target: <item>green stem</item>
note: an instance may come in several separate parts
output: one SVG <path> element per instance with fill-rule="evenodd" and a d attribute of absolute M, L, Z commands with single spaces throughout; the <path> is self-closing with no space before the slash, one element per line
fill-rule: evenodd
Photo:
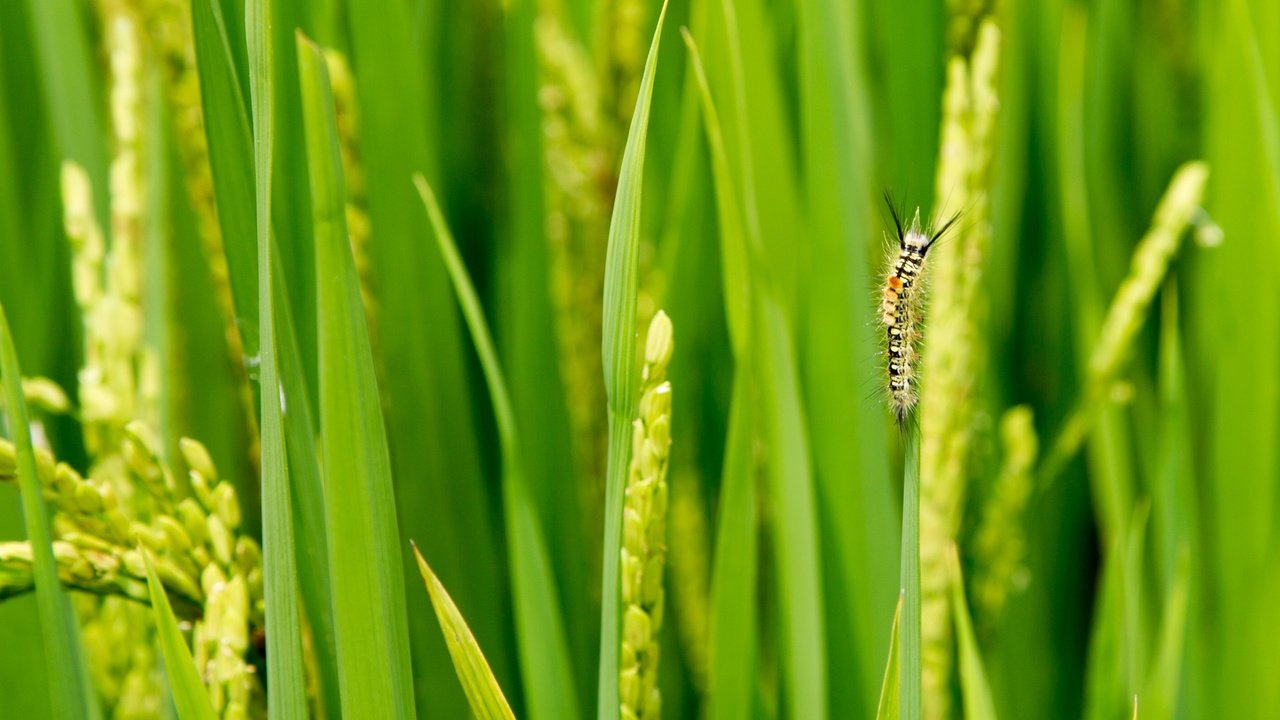
<path fill-rule="evenodd" d="M 919 526 L 920 439 L 918 422 L 911 420 L 906 428 L 906 451 L 904 465 L 901 577 L 900 583 L 903 596 L 903 610 L 900 632 L 900 707 L 902 720 L 916 720 L 921 717 L 921 636 Z"/>
<path fill-rule="evenodd" d="M 621 525 L 625 484 L 630 462 L 631 418 L 611 411 L 609 413 L 609 447 L 605 494 L 605 540 L 603 560 L 603 577 L 601 613 L 601 640 L 598 709 L 598 717 L 602 720 L 618 717 L 620 711 L 618 689 L 620 628 L 619 624 L 620 592 L 618 564 L 621 550 Z"/>

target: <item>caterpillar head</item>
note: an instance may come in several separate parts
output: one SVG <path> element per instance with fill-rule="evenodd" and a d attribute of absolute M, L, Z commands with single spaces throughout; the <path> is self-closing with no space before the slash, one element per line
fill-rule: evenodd
<path fill-rule="evenodd" d="M 919 208 L 917 208 L 909 226 L 903 227 L 902 216 L 887 189 L 883 195 L 891 214 L 900 248 L 905 252 L 922 255 L 926 254 L 931 247 L 951 229 L 961 216 L 959 212 L 954 213 L 948 220 L 936 228 L 932 227 L 922 227 Z"/>

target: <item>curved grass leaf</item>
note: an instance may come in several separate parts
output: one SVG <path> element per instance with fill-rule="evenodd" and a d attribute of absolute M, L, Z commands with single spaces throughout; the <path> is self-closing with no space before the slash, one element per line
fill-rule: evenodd
<path fill-rule="evenodd" d="M 750 339 L 733 338 L 736 349 L 749 352 L 740 369 L 759 389 L 761 398 L 758 428 L 770 450 L 768 471 L 771 499 L 776 504 L 778 581 L 783 641 L 783 659 L 790 713 L 797 717 L 818 718 L 826 716 L 826 656 L 818 539 L 808 443 L 793 350 L 792 332 L 779 296 L 778 279 L 765 272 L 758 227 L 737 215 L 736 184 L 722 146 L 717 117 L 703 76 L 699 76 L 706 112 L 722 237 L 728 312 L 733 312 L 734 297 L 745 298 L 749 316 L 736 332 Z M 753 206 L 752 183 L 744 183 L 748 194 L 742 207 Z M 734 277 L 738 268 L 747 268 L 744 277 Z M 702 63 L 694 53 L 695 75 Z M 750 166 L 749 153 L 743 165 Z"/>
<path fill-rule="evenodd" d="M 271 233 L 272 146 L 274 110 L 272 101 L 273 65 L 271 34 L 271 0 L 250 0 L 246 4 L 247 44 L 250 56 L 249 75 L 252 95 L 255 155 L 260 350 L 261 393 L 263 552 L 267 674 L 271 690 L 268 696 L 268 712 L 272 717 L 306 718 L 307 710 L 299 613 L 298 580 L 288 462 L 285 446 L 281 387 L 277 362 L 273 294 L 273 248 Z"/>
<path fill-rule="evenodd" d="M 689 31 L 682 27 L 682 36 L 690 55 L 690 61 L 698 88 L 711 158 L 715 196 L 720 227 L 720 243 L 725 296 L 725 312 L 735 359 L 740 363 L 748 362 L 751 336 L 751 317 L 750 252 L 747 243 L 742 212 L 725 145 L 718 112 L 711 95 L 710 87 L 698 47 Z"/>
<path fill-rule="evenodd" d="M 139 550 L 145 562 L 153 616 L 156 625 L 159 643 L 165 666 L 168 683 L 180 720 L 213 720 L 217 717 L 190 652 L 185 642 L 162 584 L 155 572 L 149 552 L 140 545 Z"/>
<path fill-rule="evenodd" d="M 717 659 L 709 668 L 709 717 L 713 720 L 750 717 L 756 692 L 757 614 L 757 520 L 754 465 L 752 457 L 753 415 L 751 408 L 751 303 L 749 261 L 741 214 L 726 153 L 718 115 L 697 46 L 688 30 L 681 28 L 703 109 L 703 120 L 711 155 L 715 194 L 720 227 L 720 246 L 725 294 L 725 311 L 737 367 L 729 419 L 712 575 L 709 641 L 711 656 Z"/>
<path fill-rule="evenodd" d="M 514 715 L 475 638 L 462 615 L 444 587 L 425 560 L 415 545 L 413 552 L 433 606 L 460 681 L 475 717 L 481 720 L 514 720 Z"/>
<path fill-rule="evenodd" d="M 964 717 L 970 720 L 993 720 L 997 717 L 984 664 L 974 631 L 973 624 L 966 599 L 957 548 L 953 544 L 948 547 L 947 559 L 951 590 L 951 604 L 957 639 L 957 649 L 959 657 L 959 677 L 964 706 Z"/>
<path fill-rule="evenodd" d="M 617 718 L 621 710 L 618 689 L 620 640 L 620 563 L 623 492 L 630 461 L 632 423 L 636 402 L 636 361 L 638 262 L 641 216 L 641 195 L 649 116 L 659 45 L 667 5 L 664 1 L 648 53 L 620 170 L 610 225 L 604 284 L 602 353 L 608 408 L 609 443 L 605 488 L 600 654 L 598 684 L 598 717 L 602 720 Z"/>
<path fill-rule="evenodd" d="M 1144 687 L 1144 716 L 1156 720 L 1169 720 L 1176 717 L 1179 685 L 1184 659 L 1184 647 L 1186 636 L 1190 577 L 1189 548 L 1185 547 L 1176 561 L 1175 573 L 1167 593 L 1156 646 Z"/>
<path fill-rule="evenodd" d="M 225 20 L 218 0 L 192 0 L 193 33 L 205 126 L 209 148 L 209 159 L 215 187 L 215 199 L 224 245 L 238 327 L 246 356 L 255 359 L 258 351 L 258 324 L 257 261 L 254 243 L 256 233 L 252 139 L 248 113 L 233 58 Z"/>
<path fill-rule="evenodd" d="M 1277 74 L 1274 59 L 1274 4 L 1235 0 L 1215 4 L 1203 39 L 1218 51 L 1207 54 L 1206 158 L 1215 173 L 1207 206 L 1227 239 L 1204 264 L 1196 304 L 1186 312 L 1198 328 L 1195 359 L 1213 369 L 1203 374 L 1192 371 L 1188 382 L 1200 422 L 1191 435 L 1208 448 L 1198 486 L 1206 515 L 1200 546 L 1205 549 L 1194 586 L 1202 589 L 1205 616 L 1232 620 L 1229 624 L 1203 620 L 1197 635 L 1208 636 L 1206 669 L 1214 679 L 1200 704 L 1206 716 L 1280 717 L 1280 694 L 1271 674 L 1258 669 L 1280 667 L 1280 649 L 1273 640 L 1280 635 L 1280 557 L 1274 552 L 1278 510 L 1275 479 L 1280 475 L 1280 406 L 1274 401 L 1280 391 L 1280 346 L 1273 328 L 1280 327 L 1280 296 L 1275 291 L 1280 252 L 1274 239 L 1280 236 L 1280 121 L 1277 117 Z M 1244 268 L 1259 274 L 1260 282 L 1237 282 Z M 1240 359 L 1248 361 L 1248 381 L 1241 381 Z M 1214 314 L 1218 307 L 1234 308 L 1235 312 Z"/>
<path fill-rule="evenodd" d="M 248 188 L 254 187 L 255 159 L 249 119 L 230 52 L 230 45 L 219 6 L 207 0 L 195 0 L 192 11 L 196 50 L 219 216 L 226 246 L 239 327 L 247 347 L 256 346 L 259 308 L 257 258 L 251 239 L 257 237 L 256 202 Z M 326 707 L 338 706 L 338 687 L 327 568 L 327 543 L 324 536 L 322 488 L 314 443 L 315 427 L 289 294 L 277 242 L 271 242 L 271 283 L 273 287 L 274 347 L 281 390 L 292 409 L 283 416 L 293 501 L 298 512 L 296 555 L 303 599 L 312 628 Z M 247 256 L 234 263 L 231 256 Z"/>
<path fill-rule="evenodd" d="M 903 604 L 903 597 L 900 593 L 893 618 L 888 651 L 876 716 L 877 720 L 897 720 L 900 716 L 900 637 L 899 633 L 901 616 Z"/>
<path fill-rule="evenodd" d="M 485 84 L 437 88 L 442 75 L 438 65 L 452 49 L 480 52 L 473 40 L 489 36 L 492 26 L 477 36 L 445 21 L 447 12 L 455 12 L 454 21 L 466 26 L 472 17 L 495 23 L 500 3 L 397 2 L 341 2 L 350 34 L 372 243 L 368 255 L 376 275 L 378 313 L 394 331 L 379 334 L 377 353 L 388 402 L 385 412 L 400 514 L 401 548 L 410 536 L 418 542 L 463 608 L 484 644 L 496 675 L 509 685 L 517 681 L 513 642 L 510 637 L 510 591 L 505 574 L 497 490 L 483 475 L 486 467 L 464 335 L 455 312 L 441 312 L 452 304 L 447 274 L 429 238 L 430 228 L 410 179 L 417 171 L 434 180 L 439 177 L 438 143 L 459 141 L 440 120 L 447 115 L 462 115 L 468 133 L 477 126 L 460 110 L 490 91 Z M 416 613 L 410 617 L 418 703 L 441 717 L 461 717 L 466 711 L 466 700 L 449 677 L 451 662 L 431 618 Z M 426 592 L 416 582 L 408 589 L 415 605 L 427 603 Z M 414 572 L 405 552 L 406 572 Z"/>
<path fill-rule="evenodd" d="M 564 624 L 541 522 L 532 503 L 524 470 L 515 414 L 482 308 L 435 197 L 424 177 L 418 174 L 414 179 L 432 224 L 435 237 L 475 344 L 490 391 L 502 449 L 504 501 L 522 674 L 529 704 L 529 717 L 570 720 L 580 716 L 564 630 Z"/>
<path fill-rule="evenodd" d="M 794 349 L 794 338 L 780 301 L 765 292 L 756 306 L 756 366 L 760 368 L 762 434 L 769 449 L 768 473 L 769 501 L 775 509 L 775 547 L 782 647 L 782 665 L 790 716 L 819 720 L 827 715 L 827 658 L 817 506 Z"/>
<path fill-rule="evenodd" d="M 107 188 L 108 166 L 100 94 L 94 80 L 96 71 L 77 3 L 72 0 L 32 0 L 28 3 L 36 53 L 39 59 L 48 115 L 61 159 L 74 161 L 86 169 L 94 188 Z M 109 216 L 109 193 L 97 192 L 94 199 L 95 211 L 98 221 L 106 227 L 105 221 Z M 7 32 L 17 32 L 11 26 Z"/>
<path fill-rule="evenodd" d="M 874 695 L 884 639 L 877 633 L 892 606 L 895 526 L 884 414 L 881 404 L 865 400 L 866 381 L 877 376 L 880 347 L 869 319 L 873 288 L 866 261 L 873 238 L 871 174 L 874 163 L 870 133 L 870 97 L 861 60 L 863 35 L 857 6 L 842 0 L 806 0 L 798 1 L 802 146 L 810 254 L 805 283 L 809 311 L 800 351 L 821 521 L 826 600 L 830 608 L 828 632 L 831 669 L 842 668 L 831 681 L 832 707 L 867 703 Z M 861 682 L 846 682 L 853 675 Z"/>
<path fill-rule="evenodd" d="M 708 716 L 711 720 L 727 720 L 750 717 L 757 688 L 757 517 L 755 479 L 751 454 L 752 444 L 751 410 L 747 375 L 740 370 L 736 379 L 727 440 L 713 566 L 710 602 L 709 653 L 715 660 L 709 667 Z"/>
<path fill-rule="evenodd" d="M 504 144 L 507 211 L 500 214 L 494 270 L 494 325 L 511 396 L 512 410 L 521 430 L 522 473 L 540 518 L 559 591 L 575 676 L 588 679 L 594 669 L 596 621 L 588 578 L 593 577 L 584 530 L 580 469 L 574 460 L 570 422 L 560 355 L 557 324 L 552 301 L 551 249 L 547 232 L 543 128 L 544 116 L 537 100 L 541 76 L 535 27 L 540 12 L 537 0 L 514 0 L 504 4 L 503 30 L 506 82 Z M 590 688 L 579 685 L 580 703 L 590 704 Z"/>
<path fill-rule="evenodd" d="M 299 34 L 298 53 L 315 232 L 319 359 L 321 443 L 325 476 L 324 491 L 332 602 L 343 715 L 409 719 L 415 716 L 403 573 L 389 459 L 367 327 L 345 222 L 345 194 L 332 97 L 326 65 L 321 49 Z"/>
<path fill-rule="evenodd" d="M 52 546 L 52 535 L 44 503 L 29 426 L 19 364 L 4 309 L 0 307 L 0 372 L 3 382 L 3 398 L 11 437 L 15 447 L 23 513 L 32 553 L 36 598 L 50 683 L 51 708 L 55 717 L 97 717 L 97 703 L 84 672 L 86 665 L 79 639 L 77 622 L 59 581 Z"/>

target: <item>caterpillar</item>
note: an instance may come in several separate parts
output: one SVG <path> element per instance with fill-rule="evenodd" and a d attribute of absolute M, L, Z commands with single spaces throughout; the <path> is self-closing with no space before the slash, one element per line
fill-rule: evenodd
<path fill-rule="evenodd" d="M 887 387 L 890 407 L 900 425 L 904 423 L 916 404 L 918 397 L 915 387 L 916 343 L 918 336 L 917 324 L 920 320 L 922 296 L 921 287 L 929 251 L 960 217 L 958 212 L 935 230 L 931 227 L 922 229 L 918 207 L 909 226 L 904 227 L 901 214 L 886 190 L 884 197 L 892 218 L 898 246 L 891 260 L 881 295 L 880 318 L 886 328 Z"/>

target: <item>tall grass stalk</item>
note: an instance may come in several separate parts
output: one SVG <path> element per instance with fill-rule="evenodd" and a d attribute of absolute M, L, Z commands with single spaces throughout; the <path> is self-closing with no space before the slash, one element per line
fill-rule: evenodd
<path fill-rule="evenodd" d="M 921 480 L 920 429 L 914 421 L 910 421 L 905 430 L 906 435 L 904 460 L 903 509 L 900 578 L 900 618 L 898 622 L 898 668 L 901 717 L 907 720 L 918 720 L 923 717 L 922 660 L 922 619 L 920 533 L 920 484 Z"/>
<path fill-rule="evenodd" d="M 666 9 L 665 3 L 658 20 L 647 58 L 619 176 L 619 182 L 610 229 L 606 264 L 602 353 L 608 402 L 609 448 L 605 485 L 604 548 L 602 576 L 599 675 L 597 715 L 602 720 L 617 718 L 619 713 L 618 677 L 620 656 L 620 568 L 623 493 L 630 461 L 631 436 L 636 404 L 636 323 L 641 197 L 649 114 L 663 21 Z"/>

